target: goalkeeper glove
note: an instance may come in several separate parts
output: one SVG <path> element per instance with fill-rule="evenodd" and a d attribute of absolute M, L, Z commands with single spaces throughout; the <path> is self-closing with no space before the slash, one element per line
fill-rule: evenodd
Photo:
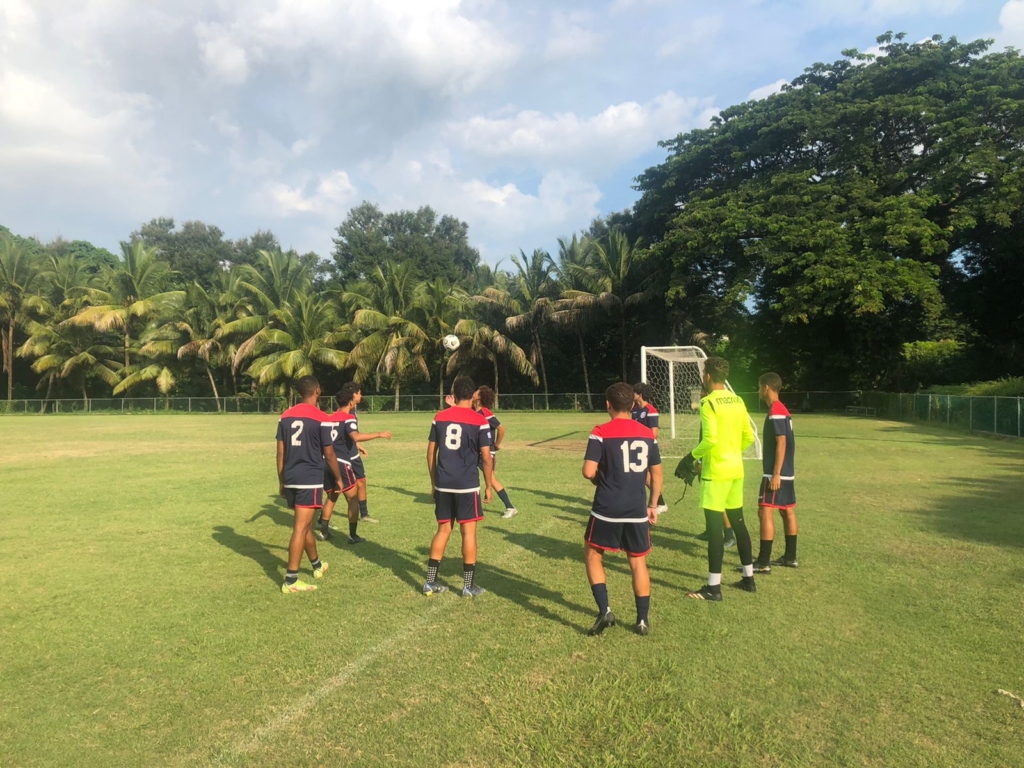
<path fill-rule="evenodd" d="M 687 486 L 692 486 L 699 473 L 699 465 L 692 453 L 688 453 L 678 464 L 674 472 L 675 476 L 683 480 Z"/>

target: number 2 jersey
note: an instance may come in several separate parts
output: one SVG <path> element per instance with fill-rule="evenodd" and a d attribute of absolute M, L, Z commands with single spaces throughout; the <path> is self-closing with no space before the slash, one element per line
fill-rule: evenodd
<path fill-rule="evenodd" d="M 429 440 L 438 446 L 437 462 L 434 481 L 437 492 L 462 493 L 478 492 L 480 485 L 478 470 L 478 461 L 481 447 L 491 447 L 493 438 L 488 420 L 485 416 L 470 408 L 454 406 L 437 413 L 431 427 Z"/>
<path fill-rule="evenodd" d="M 285 411 L 280 418 L 277 431 L 277 440 L 284 444 L 284 461 L 282 480 L 284 486 L 290 488 L 323 488 L 324 467 L 323 446 L 332 444 L 332 419 L 316 407 L 303 402 Z"/>
<path fill-rule="evenodd" d="M 611 522 L 647 522 L 646 476 L 649 468 L 661 464 L 658 445 L 650 429 L 631 419 L 617 418 L 594 428 L 590 436 L 584 460 L 598 462 L 597 483 L 591 516 Z"/>

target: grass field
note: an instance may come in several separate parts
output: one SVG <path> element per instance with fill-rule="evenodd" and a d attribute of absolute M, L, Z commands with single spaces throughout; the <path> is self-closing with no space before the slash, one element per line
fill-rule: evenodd
<path fill-rule="evenodd" d="M 10 417 L 0 420 L 0 766 L 360 765 L 461 766 L 576 765 L 599 766 L 1024 766 L 1024 709 L 996 689 L 1024 693 L 1024 445 L 899 424 L 822 416 L 796 417 L 801 569 L 759 577 L 756 596 L 726 588 L 723 604 L 686 600 L 707 574 L 695 493 L 676 503 L 683 486 L 673 478 L 665 495 L 672 507 L 653 534 L 651 636 L 636 638 L 627 566 L 622 557 L 607 558 L 612 606 L 624 621 L 597 639 L 584 636 L 596 613 L 581 563 L 581 539 L 591 488 L 578 472 L 593 416 L 509 413 L 499 472 L 521 514 L 508 522 L 489 514 L 481 526 L 478 583 L 490 591 L 476 601 L 421 595 L 427 546 L 435 528 L 423 463 L 428 414 L 365 415 L 363 430 L 392 429 L 395 439 L 369 443 L 370 510 L 382 523 L 360 526 L 366 545 L 320 544 L 321 556 L 333 566 L 317 593 L 280 594 L 291 516 L 275 497 L 274 418 L 257 416 L 84 416 Z M 441 579 L 456 586 L 461 562 L 454 540 Z M 752 464 L 746 498 L 752 502 L 759 472 Z M 756 512 L 747 508 L 755 540 Z"/>

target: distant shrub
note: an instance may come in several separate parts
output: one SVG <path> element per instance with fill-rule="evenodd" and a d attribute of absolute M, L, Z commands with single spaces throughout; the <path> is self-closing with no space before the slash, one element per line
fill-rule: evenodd
<path fill-rule="evenodd" d="M 977 382 L 971 384 L 949 385 L 938 385 L 927 388 L 924 392 L 932 394 L 960 396 L 997 397 L 1024 397 L 1024 377 L 1006 377 L 995 381 Z"/>

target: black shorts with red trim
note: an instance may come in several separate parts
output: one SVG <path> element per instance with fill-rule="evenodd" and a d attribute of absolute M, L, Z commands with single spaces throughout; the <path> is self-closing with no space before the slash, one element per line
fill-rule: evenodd
<path fill-rule="evenodd" d="M 323 487 L 305 488 L 296 488 L 284 487 L 284 493 L 287 506 L 292 509 L 320 509 L 323 505 Z"/>
<path fill-rule="evenodd" d="M 498 455 L 498 451 L 492 448 L 491 452 L 492 464 L 492 472 L 496 471 L 496 467 Z M 483 466 L 482 457 L 478 459 L 478 467 L 482 472 Z"/>
<path fill-rule="evenodd" d="M 763 507 L 785 509 L 793 508 L 796 504 L 794 480 L 780 479 L 780 487 L 776 492 L 769 489 L 771 477 L 763 477 L 758 496 L 758 506 Z"/>
<path fill-rule="evenodd" d="M 613 522 L 597 518 L 592 515 L 589 520 L 584 538 L 587 543 L 600 550 L 614 552 L 625 550 L 628 555 L 636 557 L 647 555 L 651 551 L 650 530 L 649 522 L 645 518 L 643 522 Z"/>
<path fill-rule="evenodd" d="M 352 459 L 351 464 L 356 480 L 361 480 L 366 478 L 365 466 L 361 457 Z"/>
<path fill-rule="evenodd" d="M 353 469 L 351 465 L 345 462 L 338 460 L 338 466 L 342 481 L 341 487 L 343 493 L 356 485 L 356 477 Z M 324 486 L 327 492 L 333 492 L 335 485 L 334 477 L 330 471 L 325 466 L 324 479 Z"/>
<path fill-rule="evenodd" d="M 439 523 L 456 521 L 461 524 L 478 521 L 483 518 L 480 502 L 479 490 L 459 493 L 437 490 L 435 494 L 435 516 Z"/>

